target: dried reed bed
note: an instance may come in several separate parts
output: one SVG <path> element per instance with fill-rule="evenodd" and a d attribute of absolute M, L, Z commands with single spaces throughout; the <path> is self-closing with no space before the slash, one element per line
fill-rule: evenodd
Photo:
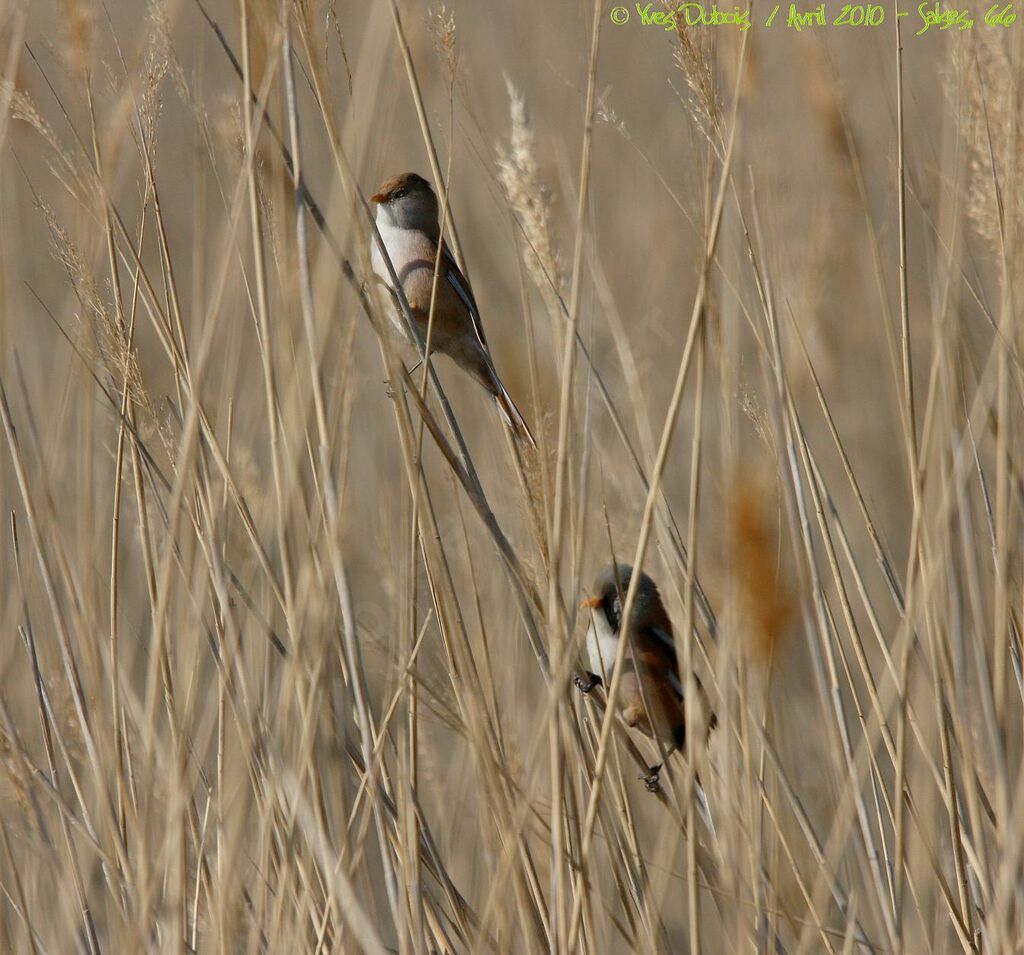
<path fill-rule="evenodd" d="M 0 550 L 0 949 L 15 952 L 1017 952 L 1024 937 L 1021 610 L 1021 398 L 1021 29 L 912 37 L 895 31 L 734 33 L 613 26 L 602 4 L 497 7 L 293 0 L 0 3 L 0 409 L 5 532 Z M 385 174 L 415 167 L 439 184 L 446 230 L 478 293 L 498 367 L 538 433 L 538 452 L 517 450 L 472 384 L 392 337 L 389 303 L 366 277 L 374 229 L 365 197 Z M 706 747 L 693 733 L 652 796 L 637 777 L 658 754 L 615 719 L 617 682 L 584 698 L 572 688 L 584 627 L 576 603 L 610 559 L 642 563 L 660 583 L 676 627 L 684 680 L 697 674 L 714 699 L 719 724 Z M 712 818 L 698 811 L 698 773 Z"/>

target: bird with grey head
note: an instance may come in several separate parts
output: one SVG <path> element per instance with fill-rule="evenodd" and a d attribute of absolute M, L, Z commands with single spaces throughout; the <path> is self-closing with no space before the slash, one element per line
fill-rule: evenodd
<path fill-rule="evenodd" d="M 684 747 L 687 733 L 685 695 L 671 622 L 656 584 L 650 576 L 640 571 L 628 621 L 623 625 L 623 610 L 634 571 L 628 564 L 611 565 L 599 575 L 589 596 L 582 601 L 581 607 L 591 613 L 585 642 L 590 672 L 574 681 L 585 692 L 612 679 L 623 634 L 629 640 L 623 654 L 618 700 L 622 716 L 626 724 L 658 739 L 667 757 Z M 691 715 L 698 721 L 704 742 L 716 722 L 700 681 L 694 675 L 696 698 L 691 700 Z M 660 764 L 651 767 L 645 779 L 649 788 L 656 789 Z"/>
<path fill-rule="evenodd" d="M 415 173 L 404 173 L 385 180 L 370 198 L 377 205 L 376 224 L 394 272 L 394 277 L 378 244 L 372 243 L 371 264 L 376 276 L 389 290 L 396 301 L 395 322 L 402 333 L 408 337 L 398 306 L 396 278 L 407 301 L 421 341 L 429 342 L 431 351 L 444 354 L 475 379 L 492 397 L 505 424 L 520 443 L 532 448 L 536 446 L 530 429 L 497 374 L 486 340 L 478 306 L 471 287 L 441 236 L 438 199 L 429 182 Z"/>

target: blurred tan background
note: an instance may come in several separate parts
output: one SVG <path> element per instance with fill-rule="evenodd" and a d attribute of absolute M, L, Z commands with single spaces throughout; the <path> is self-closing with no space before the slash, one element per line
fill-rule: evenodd
<path fill-rule="evenodd" d="M 17 873 L 36 918 L 49 914 L 46 882 L 65 867 L 41 853 L 60 814 L 51 801 L 38 810 L 19 753 L 45 753 L 24 635 L 31 619 L 56 702 L 73 711 L 55 620 L 63 619 L 107 766 L 118 748 L 109 700 L 116 670 L 131 715 L 119 719 L 140 754 L 138 828 L 122 860 L 104 823 L 94 823 L 104 852 L 79 847 L 85 895 L 96 898 L 99 949 L 174 948 L 176 917 L 199 949 L 346 950 L 359 934 L 332 899 L 328 864 L 304 828 L 276 816 L 295 792 L 308 799 L 339 846 L 384 824 L 370 815 L 343 751 L 359 739 L 341 633 L 347 625 L 330 555 L 342 555 L 374 719 L 398 713 L 382 747 L 402 830 L 412 792 L 453 880 L 487 927 L 500 951 L 545 948 L 526 927 L 523 885 L 505 899 L 489 884 L 511 831 L 489 776 L 506 774 L 545 888 L 554 884 L 550 824 L 561 812 L 579 826 L 585 804 L 554 807 L 545 733 L 567 742 L 584 706 L 567 694 L 554 715 L 498 553 L 428 436 L 423 469 L 467 635 L 505 763 L 496 771 L 472 713 L 473 681 L 451 667 L 411 529 L 413 507 L 378 340 L 333 256 L 308 218 L 317 352 L 338 508 L 337 526 L 325 525 L 289 175 L 271 135 L 259 134 L 256 164 L 284 483 L 277 491 L 258 327 L 239 80 L 193 0 L 163 4 L 159 18 L 142 2 L 0 2 L 0 41 L 9 78 L 40 116 L 0 127 L 0 367 L 42 539 L 32 536 L 12 454 L 0 463 L 0 502 L 17 516 L 22 554 L 0 547 L 0 679 L 8 723 L 10 848 L 0 868 L 9 897 Z M 763 27 L 769 8 L 755 4 L 748 48 L 730 27 L 674 32 L 612 20 L 602 6 L 579 296 L 579 332 L 648 474 L 660 438 L 699 283 L 706 229 L 736 102 L 736 133 L 707 306 L 697 572 L 720 624 L 716 641 L 698 612 L 696 665 L 723 715 L 708 792 L 755 830 L 724 824 L 721 898 L 744 898 L 730 921 L 703 895 L 700 951 L 734 951 L 754 919 L 755 857 L 771 876 L 765 904 L 791 952 L 826 950 L 793 869 L 813 880 L 819 867 L 775 781 L 757 788 L 755 721 L 763 724 L 823 846 L 850 788 L 829 702 L 838 696 L 857 744 L 869 681 L 890 679 L 873 627 L 896 649 L 902 623 L 816 395 L 813 368 L 878 536 L 899 575 L 910 561 L 914 505 L 902 415 L 895 30 Z M 592 18 L 589 3 L 397 3 L 495 364 L 542 442 L 522 484 L 490 404 L 444 359 L 437 364 L 493 511 L 540 594 L 547 597 L 565 319 L 524 242 L 524 209 L 535 213 L 553 288 L 570 302 Z M 943 471 L 1000 322 L 1003 266 L 981 223 L 993 213 L 976 130 L 979 78 L 1011 55 L 1014 31 L 914 34 L 911 16 L 903 35 L 907 288 L 919 431 L 934 398 L 925 462 L 944 475 L 922 491 L 938 524 L 959 527 Z M 389 174 L 412 169 L 433 179 L 389 3 L 300 3 L 313 48 L 294 35 L 304 178 L 361 281 L 368 228 L 342 181 L 304 64 L 314 57 L 330 95 L 324 105 L 364 197 Z M 567 534 L 556 584 L 570 639 L 581 639 L 570 612 L 609 557 L 632 558 L 646 496 L 579 353 L 566 452 Z M 123 301 L 136 301 L 138 432 L 168 484 L 148 476 L 155 572 L 150 578 L 127 457 L 118 578 L 120 664 L 110 659 L 111 498 L 118 433 L 119 353 L 102 205 L 74 178 L 100 148 L 103 188 L 140 248 L 153 290 L 134 293 L 129 245 L 118 233 Z M 614 929 L 622 875 L 598 861 L 588 889 L 586 950 L 684 950 L 686 843 L 625 764 L 615 766 L 653 888 L 638 909 L 657 931 Z M 931 650 L 921 649 L 908 684 L 921 712 L 906 768 L 931 855 L 910 835 L 905 951 L 958 951 L 937 870 L 956 885 L 944 805 L 931 769 L 940 756 Z M 757 277 L 762 276 L 782 331 L 786 394 L 849 539 L 839 594 L 808 498 L 812 561 L 805 555 Z M 971 518 L 971 550 L 936 545 L 914 627 L 962 639 L 970 589 L 992 593 L 984 493 L 960 475 Z M 184 453 L 189 397 L 156 332 L 147 295 L 173 315 L 176 294 L 200 398 L 253 526 L 250 532 L 204 438 Z M 248 3 L 252 75 L 279 130 L 287 131 L 277 3 Z M 848 884 L 868 938 L 891 950 L 862 847 L 844 826 L 823 868 Z M 387 949 L 438 951 L 390 922 L 376 835 L 366 861 L 338 852 Z M 663 477 L 664 497 L 685 542 L 696 392 L 691 372 Z M 645 561 L 682 633 L 687 585 L 665 527 L 658 523 Z M 40 951 L 90 948 L 73 887 L 63 881 L 53 924 L 40 927 Z M 232 715 L 216 653 L 235 614 L 248 697 Z M 138 140 L 138 103 L 156 135 L 149 148 L 170 264 L 162 252 Z M 178 728 L 163 721 L 154 646 L 155 633 L 169 646 Z M 54 786 L 102 818 L 119 787 L 94 778 L 80 798 L 65 777 Z M 242 50 L 239 4 L 203 0 L 233 50 Z M 880 821 L 897 769 L 885 759 L 862 790 Z M 994 474 L 996 431 L 983 412 L 973 418 L 985 472 Z M 854 675 L 828 688 L 821 647 L 831 640 Z M 1014 540 L 1019 480 L 1014 436 L 1003 535 Z M 957 734 L 983 722 L 972 690 L 953 706 Z M 843 951 L 844 916 L 821 886 L 820 916 Z M 759 801 L 764 791 L 796 848 L 781 851 Z M 832 633 L 822 633 L 809 568 L 820 572 Z M 160 516 L 181 480 L 183 514 L 170 535 Z M 25 920 L 11 917 L 4 945 L 29 951 Z M 290 615 L 270 584 L 267 567 L 295 588 Z M 990 758 L 962 742 L 965 764 L 985 777 Z M 1003 85 L 984 93 L 995 117 L 1013 96 Z M 217 560 L 235 577 L 227 601 L 215 586 Z M 847 625 L 864 636 L 865 663 L 854 664 Z M 1008 545 L 1006 588 L 1019 586 L 1016 545 Z M 269 648 L 268 630 L 290 649 L 286 663 Z M 950 651 L 980 681 L 970 649 Z M 291 851 L 317 874 L 288 871 Z M 49 596 L 37 553 L 59 583 Z M 163 804 L 180 845 L 160 828 Z M 959 368 L 944 391 L 936 368 Z M 275 887 L 260 901 L 255 872 Z M 1008 750 L 1020 727 L 1006 712 Z M 204 851 L 215 874 L 196 875 Z"/>

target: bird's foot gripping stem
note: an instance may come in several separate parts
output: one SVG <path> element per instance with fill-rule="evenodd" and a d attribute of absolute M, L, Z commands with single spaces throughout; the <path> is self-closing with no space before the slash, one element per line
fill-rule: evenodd
<path fill-rule="evenodd" d="M 660 778 L 660 773 L 663 765 L 659 763 L 649 767 L 647 774 L 641 775 L 639 778 L 643 780 L 647 791 L 653 793 L 657 793 L 661 791 Z"/>
<path fill-rule="evenodd" d="M 585 671 L 581 674 L 577 673 L 573 675 L 573 685 L 583 694 L 589 694 L 594 688 L 602 685 L 603 681 L 599 675 L 589 671 Z"/>

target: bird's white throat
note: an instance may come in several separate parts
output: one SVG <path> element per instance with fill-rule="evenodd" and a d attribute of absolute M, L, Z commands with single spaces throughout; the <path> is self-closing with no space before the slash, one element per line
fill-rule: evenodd
<path fill-rule="evenodd" d="M 403 270 L 406 264 L 417 257 L 416 239 L 418 234 L 413 230 L 406 229 L 396 224 L 387 208 L 383 205 L 378 207 L 376 223 L 393 268 L 400 281 Z M 374 272 L 390 290 L 395 291 L 395 285 L 392 280 L 387 264 L 378 244 L 374 239 L 371 251 L 371 265 Z M 398 308 L 388 310 L 394 327 L 402 337 L 408 340 L 409 333 L 404 320 Z"/>
<path fill-rule="evenodd" d="M 376 223 L 388 255 L 397 273 L 402 269 L 402 263 L 410 257 L 409 247 L 411 238 L 408 231 L 395 224 L 386 208 L 380 206 L 376 219 Z M 371 262 L 374 271 L 390 288 L 394 287 L 384 258 L 376 241 L 372 241 Z"/>
<path fill-rule="evenodd" d="M 618 637 L 612 629 L 603 610 L 599 608 L 591 613 L 591 620 L 586 639 L 588 659 L 591 671 L 598 675 L 610 677 L 613 669 L 618 647 Z"/>

